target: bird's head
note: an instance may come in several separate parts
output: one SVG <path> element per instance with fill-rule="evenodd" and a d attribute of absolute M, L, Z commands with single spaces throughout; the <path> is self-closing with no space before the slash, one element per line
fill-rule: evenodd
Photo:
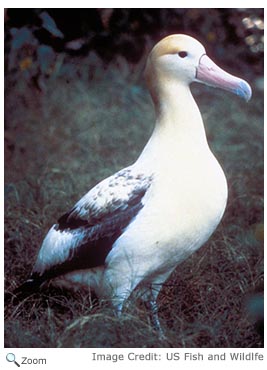
<path fill-rule="evenodd" d="M 159 90 L 161 84 L 166 85 L 171 82 L 188 85 L 192 82 L 200 82 L 213 87 L 218 87 L 231 92 L 243 98 L 247 101 L 251 98 L 251 88 L 247 82 L 226 72 L 215 64 L 206 54 L 205 49 L 201 43 L 195 39 L 186 35 L 179 34 L 166 37 L 156 44 L 152 50 L 148 58 L 145 74 L 147 82 L 153 97 L 153 89 Z"/>

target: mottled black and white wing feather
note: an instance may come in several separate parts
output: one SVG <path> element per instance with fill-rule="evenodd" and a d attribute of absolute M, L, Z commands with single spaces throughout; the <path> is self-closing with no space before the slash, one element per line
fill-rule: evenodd
<path fill-rule="evenodd" d="M 76 205 L 68 212 L 58 219 L 58 223 L 51 228 L 43 242 L 36 261 L 31 278 L 33 280 L 43 281 L 49 279 L 77 270 L 94 268 L 105 264 L 106 258 L 114 243 L 143 207 L 143 198 L 151 184 L 152 176 L 137 172 L 131 166 L 118 172 L 114 175 L 104 180 L 97 185 L 78 201 Z"/>

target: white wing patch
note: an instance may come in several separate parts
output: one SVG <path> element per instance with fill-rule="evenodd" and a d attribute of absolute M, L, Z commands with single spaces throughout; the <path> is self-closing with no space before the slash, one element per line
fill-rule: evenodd
<path fill-rule="evenodd" d="M 82 240 L 85 233 L 80 229 L 76 232 L 69 232 L 65 231 L 59 232 L 56 228 L 55 224 L 49 231 L 44 240 L 37 259 L 36 263 L 34 267 L 34 271 L 41 275 L 47 270 L 53 266 L 58 265 L 67 260 L 71 258 L 72 253 Z"/>

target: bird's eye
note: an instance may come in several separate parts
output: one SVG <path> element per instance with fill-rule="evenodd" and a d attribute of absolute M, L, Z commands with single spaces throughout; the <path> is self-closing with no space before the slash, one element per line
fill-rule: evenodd
<path fill-rule="evenodd" d="M 178 53 L 179 57 L 184 58 L 188 56 L 188 53 L 185 51 L 181 51 L 179 52 Z"/>

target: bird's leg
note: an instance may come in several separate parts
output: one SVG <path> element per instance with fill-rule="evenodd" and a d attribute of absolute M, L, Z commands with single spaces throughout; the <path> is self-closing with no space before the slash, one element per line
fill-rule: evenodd
<path fill-rule="evenodd" d="M 152 298 L 152 293 L 151 295 L 151 299 L 145 302 L 146 306 L 149 311 L 150 319 L 153 327 L 156 331 L 158 333 L 159 339 L 164 340 L 166 339 L 166 337 L 161 326 L 160 321 L 158 315 L 158 306 L 156 300 Z"/>
<path fill-rule="evenodd" d="M 118 301 L 115 302 L 117 303 L 112 302 L 113 309 L 115 316 L 118 316 L 116 317 L 120 318 L 122 314 L 123 306 L 124 301 L 122 300 Z"/>
<path fill-rule="evenodd" d="M 129 293 L 128 293 L 122 292 L 124 293 L 118 294 L 112 298 L 111 303 L 112 306 L 115 314 L 119 319 L 122 315 L 123 311 L 125 307 L 125 301 L 126 303 L 128 296 L 129 298 Z"/>
<path fill-rule="evenodd" d="M 152 300 L 146 302 L 146 304 L 149 310 L 150 316 L 151 321 L 152 325 L 154 328 L 160 335 L 160 337 L 163 333 L 160 323 L 158 315 L 158 307 L 156 301 Z"/>

